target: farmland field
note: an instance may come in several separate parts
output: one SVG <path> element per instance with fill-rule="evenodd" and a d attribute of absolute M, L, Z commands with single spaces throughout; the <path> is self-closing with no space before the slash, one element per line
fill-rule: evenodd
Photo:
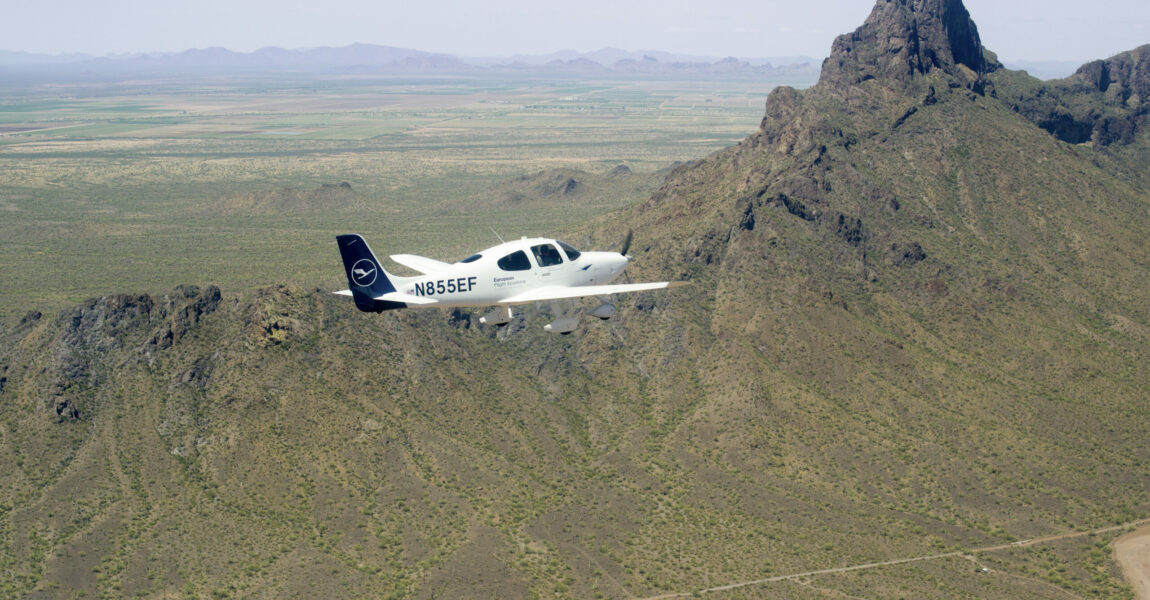
<path fill-rule="evenodd" d="M 503 236 L 571 233 L 585 221 L 645 196 L 659 181 L 658 171 L 738 142 L 759 125 L 767 92 L 781 81 L 583 81 L 559 78 L 330 76 L 295 79 L 283 76 L 63 83 L 9 81 L 0 86 L 0 281 L 0 319 L 35 310 L 51 311 L 103 292 L 160 292 L 181 283 L 216 283 L 235 292 L 281 282 L 329 288 L 341 285 L 332 236 L 353 230 L 367 235 L 380 252 L 417 252 L 450 261 L 494 241 L 492 227 Z M 589 182 L 590 192 L 574 200 L 531 204 L 472 201 L 510 179 L 552 170 Z M 598 183 L 618 165 L 627 165 L 635 182 L 607 187 Z"/>

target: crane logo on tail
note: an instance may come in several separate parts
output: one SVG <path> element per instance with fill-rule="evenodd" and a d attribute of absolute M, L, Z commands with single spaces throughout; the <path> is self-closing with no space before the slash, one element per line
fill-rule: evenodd
<path fill-rule="evenodd" d="M 351 278 L 356 285 L 364 287 L 369 287 L 375 282 L 377 275 L 377 269 L 375 264 L 369 259 L 364 258 L 355 262 L 351 269 Z"/>

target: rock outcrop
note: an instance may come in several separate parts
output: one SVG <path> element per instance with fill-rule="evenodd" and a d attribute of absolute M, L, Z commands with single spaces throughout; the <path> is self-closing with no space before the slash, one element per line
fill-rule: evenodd
<path fill-rule="evenodd" d="M 1150 44 L 1103 60 L 1088 62 L 1067 79 L 1036 83 L 1032 80 L 1004 77 L 998 85 L 1002 92 L 1000 96 L 1017 112 L 1064 142 L 1076 144 L 1090 143 L 1096 147 L 1131 144 L 1138 132 L 1150 125 Z"/>
<path fill-rule="evenodd" d="M 1150 101 L 1150 43 L 1130 51 L 1122 53 L 1105 60 L 1096 60 L 1082 66 L 1068 80 L 1083 83 L 1106 95 L 1113 103 L 1130 106 L 1135 105 L 1144 105 Z"/>
<path fill-rule="evenodd" d="M 222 299 L 219 287 L 209 286 L 202 290 L 198 286 L 185 285 L 178 287 L 169 294 L 158 298 L 147 295 L 116 294 L 90 299 L 85 304 L 57 317 L 57 323 L 62 329 L 55 350 L 55 378 L 48 395 L 60 422 L 78 420 L 83 415 L 81 410 L 86 391 L 101 383 L 106 355 L 118 349 L 131 349 L 141 359 L 168 348 L 182 337 L 206 315 L 215 311 Z"/>
<path fill-rule="evenodd" d="M 960 0 L 880 0 L 864 24 L 853 32 L 839 36 L 833 44 L 830 56 L 824 62 L 819 83 L 843 88 L 871 80 L 880 80 L 884 85 L 910 87 L 916 77 L 939 71 L 967 86 L 981 91 L 984 84 L 983 75 L 1000 67 L 997 61 L 983 50 L 977 28 Z"/>
<path fill-rule="evenodd" d="M 145 347 L 147 351 L 164 350 L 186 334 L 188 330 L 199 322 L 202 317 L 215 311 L 221 299 L 220 289 L 216 286 L 210 286 L 201 292 L 197 286 L 179 286 L 167 297 L 162 312 L 163 319 L 160 325 L 154 332 Z"/>

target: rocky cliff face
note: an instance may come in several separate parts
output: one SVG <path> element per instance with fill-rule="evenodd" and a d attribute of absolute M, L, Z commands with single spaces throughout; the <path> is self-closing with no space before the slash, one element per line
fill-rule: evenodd
<path fill-rule="evenodd" d="M 84 304 L 58 316 L 55 325 L 60 331 L 54 340 L 43 342 L 50 352 L 44 359 L 52 376 L 49 385 L 32 392 L 43 399 L 39 403 L 55 411 L 59 422 L 80 420 L 91 407 L 86 405 L 91 396 L 91 391 L 109 378 L 109 372 L 124 365 L 123 361 L 109 363 L 109 356 L 126 351 L 133 362 L 147 360 L 179 340 L 205 316 L 214 312 L 220 303 L 221 293 L 218 287 L 180 286 L 168 294 L 155 298 L 149 295 L 114 294 L 91 299 Z M 21 331 L 39 321 L 38 317 L 17 330 Z"/>
<path fill-rule="evenodd" d="M 1125 105 L 1133 104 L 1142 105 L 1150 102 L 1150 44 L 1149 44 L 1104 60 L 1093 61 L 1081 66 L 1070 79 L 1087 84 L 1099 92 L 1108 95 L 1113 102 Z"/>
<path fill-rule="evenodd" d="M 1067 79 L 1041 82 L 1017 73 L 1000 73 L 994 78 L 1001 92 L 1000 96 L 1017 112 L 1064 142 L 1075 144 L 1088 143 L 1096 147 L 1131 145 L 1150 123 L 1150 44 L 1103 60 L 1088 62 Z"/>
<path fill-rule="evenodd" d="M 782 86 L 770 93 L 759 131 L 733 151 L 735 164 L 754 163 L 738 186 L 735 210 L 738 228 L 747 230 L 769 219 L 771 211 L 781 210 L 808 223 L 855 256 L 849 262 L 860 279 L 877 277 L 876 264 L 899 266 L 918 264 L 929 254 L 909 227 L 892 227 L 902 205 L 888 183 L 874 176 L 872 169 L 861 165 L 859 149 L 868 145 L 895 146 L 891 138 L 902 136 L 909 130 L 923 132 L 923 111 L 947 111 L 935 105 L 977 100 L 989 102 L 987 74 L 1002 68 L 991 53 L 983 50 L 977 29 L 960 0 L 879 0 L 865 23 L 852 33 L 837 37 L 818 84 L 805 92 Z M 650 206 L 661 204 L 665 191 L 653 196 Z"/>
<path fill-rule="evenodd" d="M 820 83 L 840 87 L 855 85 L 870 80 L 880 80 L 887 86 L 909 87 L 917 76 L 940 72 L 969 86 L 981 86 L 982 75 L 999 67 L 995 60 L 984 53 L 976 26 L 960 0 L 880 0 L 864 24 L 852 33 L 841 35 L 834 41 L 830 55 L 823 65 Z"/>

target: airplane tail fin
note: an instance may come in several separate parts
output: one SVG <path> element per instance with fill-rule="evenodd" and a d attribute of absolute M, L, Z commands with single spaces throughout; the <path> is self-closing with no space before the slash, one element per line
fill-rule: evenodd
<path fill-rule="evenodd" d="M 359 310 L 367 312 L 379 312 L 386 310 L 405 307 L 405 303 L 377 300 L 380 296 L 396 291 L 391 275 L 386 272 L 363 238 L 356 233 L 336 236 L 351 294 Z"/>

